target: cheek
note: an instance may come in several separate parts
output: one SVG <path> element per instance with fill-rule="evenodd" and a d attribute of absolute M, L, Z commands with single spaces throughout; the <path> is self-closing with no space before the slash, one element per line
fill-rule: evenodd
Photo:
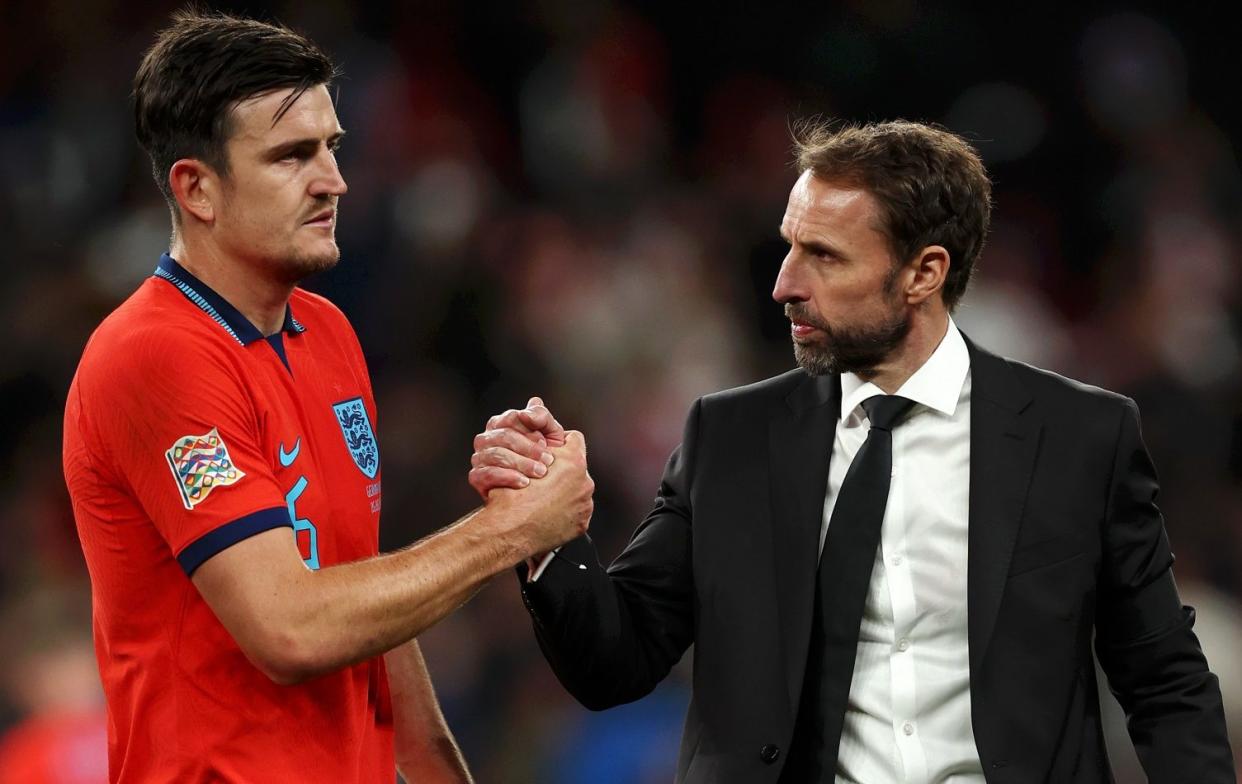
<path fill-rule="evenodd" d="M 827 273 L 817 274 L 813 281 L 811 288 L 813 298 L 842 310 L 847 310 L 866 304 L 872 289 L 868 283 L 857 276 L 844 271 L 834 270 Z"/>
<path fill-rule="evenodd" d="M 258 235 L 254 238 L 260 242 L 276 240 L 289 233 L 290 211 L 283 208 L 274 198 L 270 198 L 255 203 L 253 207 L 243 219 L 248 227 Z"/>

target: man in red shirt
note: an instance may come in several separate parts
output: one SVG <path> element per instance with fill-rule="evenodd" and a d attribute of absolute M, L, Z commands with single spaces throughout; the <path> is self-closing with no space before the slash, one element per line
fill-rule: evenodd
<path fill-rule="evenodd" d="M 521 459 L 542 464 L 538 479 L 405 550 L 380 556 L 377 551 L 381 480 L 374 400 L 361 348 L 346 318 L 326 300 L 295 287 L 298 280 L 337 263 L 336 206 L 346 189 L 333 154 L 343 134 L 328 90 L 335 68 L 312 42 L 284 28 L 225 16 L 182 13 L 147 52 L 135 80 L 137 134 L 173 213 L 173 242 L 150 278 L 98 328 L 85 349 L 65 410 L 64 469 L 92 582 L 96 649 L 109 710 L 110 779 L 117 782 L 270 781 L 374 782 L 394 779 L 394 764 L 411 781 L 469 781 L 469 774 L 435 700 L 414 636 L 463 603 L 490 577 L 578 535 L 589 523 L 592 489 L 580 436 L 554 449 L 535 444 Z"/>

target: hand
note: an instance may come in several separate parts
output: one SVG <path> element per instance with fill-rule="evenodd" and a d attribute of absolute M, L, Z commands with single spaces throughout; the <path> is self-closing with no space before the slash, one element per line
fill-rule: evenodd
<path fill-rule="evenodd" d="M 552 448 L 566 444 L 566 432 L 539 397 L 531 397 L 525 409 L 519 410 L 511 409 L 488 420 L 485 431 L 475 436 L 469 482 L 486 502 L 491 490 L 502 487 L 518 489 L 528 486 L 530 480 L 544 476 L 555 458 Z"/>
<path fill-rule="evenodd" d="M 579 431 L 564 431 L 565 445 L 550 448 L 556 458 L 544 477 L 531 482 L 524 490 L 496 488 L 488 495 L 487 508 L 498 512 L 496 518 L 508 534 L 516 536 L 523 558 L 547 552 L 587 532 L 593 509 L 594 483 L 587 470 L 585 440 Z"/>

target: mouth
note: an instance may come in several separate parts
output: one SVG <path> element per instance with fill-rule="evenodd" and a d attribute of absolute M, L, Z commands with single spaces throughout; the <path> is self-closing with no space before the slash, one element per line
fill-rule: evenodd
<path fill-rule="evenodd" d="M 794 339 L 806 339 L 820 331 L 818 327 L 808 323 L 791 318 L 791 334 Z"/>
<path fill-rule="evenodd" d="M 305 225 L 317 228 L 332 228 L 335 223 L 336 211 L 333 207 L 317 213 L 304 223 Z"/>

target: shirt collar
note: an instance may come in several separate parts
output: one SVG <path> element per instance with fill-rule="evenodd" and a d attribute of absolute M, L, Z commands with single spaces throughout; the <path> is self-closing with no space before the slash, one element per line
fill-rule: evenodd
<path fill-rule="evenodd" d="M 969 350 L 951 317 L 945 335 L 931 357 L 894 393 L 949 416 L 955 412 L 970 368 Z M 843 419 L 855 411 L 863 402 L 873 396 L 886 394 L 882 389 L 852 373 L 843 373 L 841 377 L 841 415 Z"/>
<path fill-rule="evenodd" d="M 221 296 L 183 267 L 167 253 L 163 253 L 153 274 L 168 281 L 181 291 L 183 295 L 208 315 L 243 346 L 263 338 L 262 333 L 243 315 Z M 294 318 L 290 306 L 286 305 L 284 320 L 280 331 L 284 333 L 301 334 L 306 328 Z"/>

